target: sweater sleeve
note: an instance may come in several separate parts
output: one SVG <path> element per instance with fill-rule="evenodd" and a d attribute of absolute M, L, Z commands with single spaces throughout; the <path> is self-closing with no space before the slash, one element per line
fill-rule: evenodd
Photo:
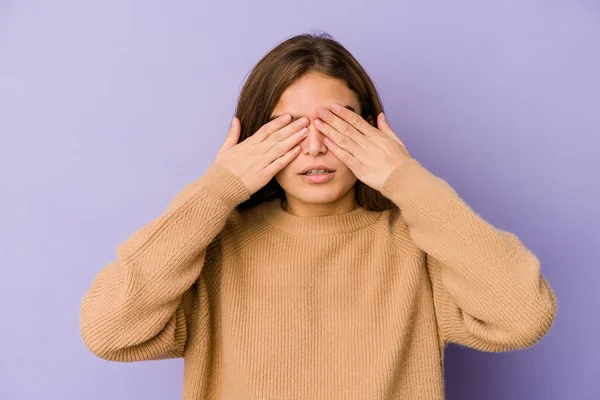
<path fill-rule="evenodd" d="M 494 228 L 474 212 L 458 195 L 447 182 L 432 174 L 415 159 L 411 159 L 396 168 L 385 182 L 382 194 L 398 205 L 407 224 L 411 237 L 418 247 L 426 253 L 426 267 L 432 286 L 434 306 L 441 339 L 444 344 L 452 342 L 483 351 L 498 352 L 525 348 L 534 345 L 549 331 L 557 311 L 557 300 L 549 284 L 540 272 L 540 263 L 536 256 L 528 250 L 514 234 Z"/>
<path fill-rule="evenodd" d="M 249 198 L 249 192 L 241 180 L 227 169 L 217 164 L 212 164 L 200 178 L 187 185 L 171 202 L 162 215 L 142 227 L 117 247 L 117 258 L 100 270 L 82 300 L 80 308 L 80 331 L 85 345 L 95 354 L 104 359 L 116 361 L 133 361 L 179 357 L 183 357 L 187 336 L 187 331 L 190 318 L 198 318 L 198 302 L 191 290 L 203 267 L 208 245 L 218 237 L 234 207 Z"/>

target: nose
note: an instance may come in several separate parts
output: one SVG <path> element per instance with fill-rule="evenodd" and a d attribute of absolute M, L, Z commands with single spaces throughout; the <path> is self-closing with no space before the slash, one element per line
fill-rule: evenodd
<path fill-rule="evenodd" d="M 322 132 L 317 129 L 314 123 L 314 119 L 309 119 L 309 124 L 306 129 L 310 130 L 308 134 L 300 143 L 303 154 L 312 156 L 314 157 L 320 154 L 325 154 L 328 150 L 326 145 L 324 144 L 323 140 L 325 136 Z"/>

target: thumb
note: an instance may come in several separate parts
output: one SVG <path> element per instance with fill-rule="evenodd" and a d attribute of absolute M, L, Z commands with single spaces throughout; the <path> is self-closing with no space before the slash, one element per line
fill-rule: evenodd
<path fill-rule="evenodd" d="M 378 116 L 378 126 L 381 131 L 391 137 L 396 138 L 397 138 L 396 134 L 393 131 L 385 118 L 385 116 L 383 112 L 381 112 Z"/>
<path fill-rule="evenodd" d="M 240 132 L 240 123 L 238 118 L 234 116 L 229 130 L 226 137 L 222 150 L 232 147 L 238 143 Z"/>

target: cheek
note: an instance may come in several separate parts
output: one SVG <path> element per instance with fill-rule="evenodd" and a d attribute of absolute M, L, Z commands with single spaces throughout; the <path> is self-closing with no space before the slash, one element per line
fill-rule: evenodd
<path fill-rule="evenodd" d="M 276 173 L 274 177 L 279 181 L 279 180 L 284 179 L 290 175 L 291 173 L 290 165 L 288 165 L 286 166 L 278 172 Z"/>
<path fill-rule="evenodd" d="M 337 168 L 336 171 L 337 172 L 338 172 L 345 177 L 349 178 L 356 179 L 356 177 L 354 174 L 346 165 L 343 164 Z"/>
<path fill-rule="evenodd" d="M 339 176 L 338 176 L 340 184 L 344 187 L 350 187 L 354 185 L 357 181 L 358 179 L 350 169 L 344 165 L 344 166 L 337 169 L 335 173 L 339 173 Z"/>
<path fill-rule="evenodd" d="M 293 172 L 289 165 L 287 165 L 274 176 L 275 179 L 282 188 L 286 187 L 288 183 L 289 183 L 293 180 L 294 176 L 293 177 Z"/>

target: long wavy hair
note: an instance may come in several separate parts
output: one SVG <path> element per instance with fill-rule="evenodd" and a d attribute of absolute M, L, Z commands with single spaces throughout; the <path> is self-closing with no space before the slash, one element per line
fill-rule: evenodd
<path fill-rule="evenodd" d="M 267 123 L 272 112 L 286 88 L 307 73 L 317 73 L 344 81 L 357 96 L 360 104 L 361 116 L 376 126 L 377 115 L 384 110 L 379 96 L 372 81 L 357 60 L 338 42 L 327 33 L 317 34 L 303 34 L 291 37 L 278 44 L 260 60 L 249 74 L 240 93 L 235 113 L 241 124 L 239 143 L 246 139 Z M 370 210 L 381 211 L 398 207 L 393 202 L 378 191 L 358 180 L 355 184 L 355 195 L 358 205 Z M 274 177 L 269 183 L 251 195 L 249 199 L 237 205 L 237 209 L 246 209 L 277 198 L 285 199 L 285 193 Z"/>

